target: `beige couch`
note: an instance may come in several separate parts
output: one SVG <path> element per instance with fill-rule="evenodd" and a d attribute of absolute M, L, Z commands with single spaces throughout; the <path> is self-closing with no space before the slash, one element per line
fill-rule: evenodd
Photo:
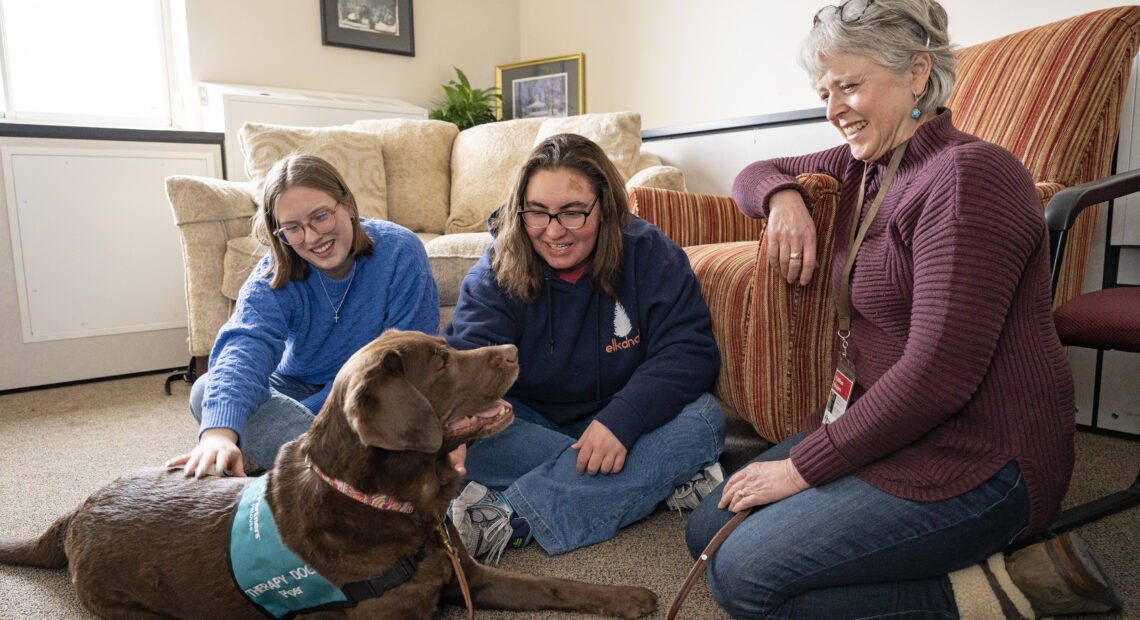
<path fill-rule="evenodd" d="M 239 136 L 249 182 L 233 182 L 194 176 L 171 176 L 165 184 L 181 239 L 185 270 L 190 356 L 207 358 L 219 327 L 227 320 L 241 285 L 265 250 L 250 235 L 250 220 L 260 200 L 259 183 L 276 160 L 293 151 L 317 153 L 336 166 L 354 192 L 362 216 L 390 220 L 413 230 L 424 242 L 440 293 L 442 327 L 451 317 L 462 278 L 491 241 L 485 222 L 491 211 L 505 200 L 517 169 L 537 142 L 559 132 L 581 133 L 600 144 L 627 180 L 627 188 L 646 186 L 685 191 L 682 172 L 641 151 L 640 114 L 624 112 L 551 119 L 522 119 L 482 125 L 459 132 L 454 124 L 440 121 L 399 119 L 360 121 L 348 127 L 302 128 L 246 123 Z"/>

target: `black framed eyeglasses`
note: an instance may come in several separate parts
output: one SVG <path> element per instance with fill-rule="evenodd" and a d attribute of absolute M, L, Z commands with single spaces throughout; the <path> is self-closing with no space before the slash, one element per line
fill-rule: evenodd
<path fill-rule="evenodd" d="M 336 226 L 335 212 L 341 203 L 336 203 L 332 208 L 320 211 L 314 214 L 306 224 L 293 224 L 279 228 L 274 233 L 283 243 L 290 246 L 302 243 L 306 236 L 305 229 L 306 225 L 319 234 L 325 234 L 331 232 Z"/>
<path fill-rule="evenodd" d="M 518 210 L 523 222 L 527 227 L 537 229 L 544 229 L 548 227 L 552 219 L 557 220 L 562 227 L 569 230 L 579 229 L 585 225 L 587 218 L 596 205 L 598 199 L 596 196 L 586 211 L 572 210 L 562 211 L 554 214 L 540 210 Z"/>
<path fill-rule="evenodd" d="M 858 21 L 864 14 L 869 6 L 873 4 L 875 0 L 848 0 L 842 4 L 825 6 L 815 13 L 813 20 L 813 28 L 821 22 L 823 17 L 828 16 L 834 13 L 838 15 L 839 19 L 842 23 L 849 24 Z"/>

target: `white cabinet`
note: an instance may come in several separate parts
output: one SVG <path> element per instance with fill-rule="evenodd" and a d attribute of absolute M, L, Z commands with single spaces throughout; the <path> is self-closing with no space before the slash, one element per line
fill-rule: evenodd
<path fill-rule="evenodd" d="M 42 385 L 179 367 L 188 360 L 184 277 L 179 238 L 165 193 L 165 177 L 176 174 L 221 177 L 221 135 L 188 132 L 92 129 L 0 124 L 0 201 L 0 390 Z"/>

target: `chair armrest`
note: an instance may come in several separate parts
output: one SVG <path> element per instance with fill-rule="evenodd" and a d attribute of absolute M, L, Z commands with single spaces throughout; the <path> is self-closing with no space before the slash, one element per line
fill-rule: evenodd
<path fill-rule="evenodd" d="M 685 247 L 709 308 L 722 360 L 713 393 L 723 404 L 753 425 L 759 435 L 771 442 L 779 442 L 798 431 L 804 419 L 824 402 L 831 378 L 835 325 L 830 266 L 834 250 L 834 225 L 840 186 L 836 179 L 815 173 L 796 178 L 808 190 L 819 241 L 817 254 L 821 267 L 807 286 L 789 284 L 767 264 L 767 239 L 764 233 L 765 220 L 750 220 L 757 228 L 757 240 Z"/>
<path fill-rule="evenodd" d="M 731 197 L 700 194 L 644 187 L 634 187 L 629 193 L 629 205 L 631 212 L 657 226 L 672 240 L 683 247 L 705 244 L 744 241 L 754 241 L 760 239 L 765 224 L 742 214 Z"/>
<path fill-rule="evenodd" d="M 250 232 L 250 218 L 256 210 L 252 183 L 239 183 L 209 178 L 178 175 L 166 178 L 167 195 L 180 233 L 184 267 L 189 336 L 188 343 L 191 356 L 208 356 L 217 333 L 232 311 L 232 301 L 223 294 L 227 245 L 231 239 L 248 236 Z"/>
<path fill-rule="evenodd" d="M 1140 170 L 1132 170 L 1063 189 L 1057 192 L 1050 200 L 1045 209 L 1044 215 L 1050 236 L 1050 254 L 1052 281 L 1055 297 L 1057 294 L 1058 282 L 1063 272 L 1062 267 L 1068 234 L 1082 211 L 1091 206 L 1140 191 Z"/>

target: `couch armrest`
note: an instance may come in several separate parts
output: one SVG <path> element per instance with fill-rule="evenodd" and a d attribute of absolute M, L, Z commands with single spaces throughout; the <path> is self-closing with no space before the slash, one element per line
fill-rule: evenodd
<path fill-rule="evenodd" d="M 752 425 L 767 441 L 778 442 L 799 431 L 802 420 L 824 402 L 831 377 L 835 324 L 830 265 L 834 250 L 834 222 L 841 185 L 831 177 L 813 174 L 798 177 L 811 197 L 819 244 L 817 255 L 822 267 L 808 286 L 790 285 L 766 264 L 767 244 L 763 220 L 756 220 L 758 241 L 698 245 L 685 248 L 709 306 L 722 363 L 713 394 Z"/>
<path fill-rule="evenodd" d="M 640 170 L 627 181 L 625 186 L 627 193 L 638 187 L 645 187 L 672 190 L 682 192 L 686 191 L 683 172 L 677 167 L 665 165 L 655 165 Z"/>
<path fill-rule="evenodd" d="M 657 226 L 671 239 L 682 247 L 704 244 L 759 240 L 766 223 L 744 216 L 730 197 L 699 194 L 635 186 L 630 192 L 629 205 L 631 212 Z"/>
<path fill-rule="evenodd" d="M 228 240 L 249 235 L 251 217 L 256 210 L 253 184 L 232 182 L 211 178 L 178 175 L 166 178 L 166 191 L 180 234 L 184 266 L 189 338 L 188 343 L 191 356 L 208 356 L 217 333 L 232 311 L 232 301 L 222 293 Z"/>
<path fill-rule="evenodd" d="M 658 156 L 642 149 L 639 154 L 636 169 L 638 171 L 651 167 L 656 166 L 664 165 L 664 161 Z"/>

